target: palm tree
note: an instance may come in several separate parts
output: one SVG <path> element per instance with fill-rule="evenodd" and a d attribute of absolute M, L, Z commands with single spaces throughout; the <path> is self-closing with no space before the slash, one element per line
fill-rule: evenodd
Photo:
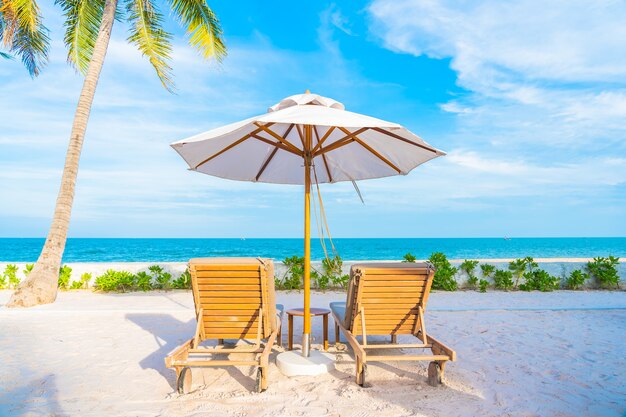
<path fill-rule="evenodd" d="M 43 25 L 39 8 L 35 0 L 0 0 L 0 44 L 7 52 L 0 50 L 0 57 L 7 59 L 14 59 L 14 55 L 19 56 L 32 77 L 39 75 L 41 69 L 46 63 L 48 56 L 49 44 L 48 29 Z"/>
<path fill-rule="evenodd" d="M 63 8 L 65 17 L 65 43 L 68 48 L 68 62 L 86 76 L 75 114 L 59 192 L 51 226 L 40 256 L 31 272 L 14 293 L 7 305 L 25 307 L 52 302 L 56 299 L 59 270 L 66 242 L 82 146 L 93 99 L 111 35 L 111 31 L 115 20 L 126 20 L 130 27 L 130 34 L 127 40 L 136 46 L 152 65 L 163 86 L 170 92 L 174 89 L 170 64 L 171 42 L 172 35 L 163 29 L 163 17 L 154 0 L 121 0 L 124 7 L 119 7 L 118 0 L 55 0 Z M 226 53 L 219 21 L 205 0 L 168 0 L 172 12 L 186 30 L 191 46 L 198 50 L 203 58 L 221 60 Z"/>

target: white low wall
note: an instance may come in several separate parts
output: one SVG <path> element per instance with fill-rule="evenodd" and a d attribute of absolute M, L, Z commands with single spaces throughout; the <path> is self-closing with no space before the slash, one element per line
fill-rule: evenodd
<path fill-rule="evenodd" d="M 123 270 L 135 273 L 142 271 L 147 271 L 150 266 L 156 264 L 162 266 L 166 272 L 170 272 L 175 280 L 188 266 L 183 262 L 95 262 L 93 263 L 67 263 L 72 269 L 71 281 L 78 280 L 83 273 L 87 272 L 92 274 L 92 280 L 109 269 L 118 270 Z M 539 263 L 539 268 L 543 269 L 552 275 L 561 277 L 562 279 L 576 269 L 585 269 L 586 263 L 593 259 L 581 258 L 543 258 L 534 260 Z M 486 259 L 478 261 L 482 264 L 494 264 L 497 268 L 506 270 L 511 259 Z M 617 268 L 622 282 L 626 279 L 626 259 L 622 257 Z M 286 268 L 281 262 L 275 261 L 275 276 L 280 278 L 285 274 Z M 343 272 L 347 274 L 354 263 L 365 263 L 374 261 L 344 261 Z M 457 282 L 462 286 L 468 278 L 460 270 L 456 276 Z M 25 279 L 23 274 L 26 263 L 15 263 L 19 269 L 18 277 Z M 312 268 L 321 271 L 321 261 L 313 261 Z M 464 261 L 460 260 L 451 260 L 453 266 L 457 267 Z M 0 273 L 2 273 L 8 263 L 0 261 Z M 476 267 L 477 276 L 481 279 L 480 267 Z M 380 262 L 394 262 L 392 261 L 376 261 Z"/>

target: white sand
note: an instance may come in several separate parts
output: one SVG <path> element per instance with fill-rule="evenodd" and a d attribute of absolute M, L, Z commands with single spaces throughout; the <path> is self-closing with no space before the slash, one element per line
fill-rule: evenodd
<path fill-rule="evenodd" d="M 174 372 L 165 368 L 162 360 L 168 352 L 194 332 L 193 301 L 189 292 L 106 295 L 80 291 L 60 293 L 57 303 L 26 310 L 0 309 L 0 416 L 108 416 L 385 416 L 622 416 L 626 410 L 626 292 L 486 293 L 464 292 L 431 294 L 428 316 L 429 331 L 457 350 L 458 360 L 447 367 L 447 387 L 432 388 L 426 383 L 426 363 L 372 363 L 369 367 L 369 388 L 359 388 L 354 382 L 354 366 L 350 353 L 337 354 L 337 369 L 330 375 L 312 378 L 286 378 L 272 364 L 269 390 L 262 394 L 254 394 L 251 368 L 219 368 L 193 370 L 195 392 L 183 396 L 173 393 Z M 314 294 L 313 306 L 326 306 L 330 300 L 344 299 L 343 293 Z M 290 308 L 301 305 L 299 293 L 278 293 L 278 300 Z M 321 322 L 314 320 L 315 342 L 321 342 Z M 0 291 L 0 306 L 8 300 L 9 291 Z M 302 328 L 296 320 L 296 333 Z"/>

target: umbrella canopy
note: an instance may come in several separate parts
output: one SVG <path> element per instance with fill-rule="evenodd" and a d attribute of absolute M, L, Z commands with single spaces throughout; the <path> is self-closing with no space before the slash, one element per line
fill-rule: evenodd
<path fill-rule="evenodd" d="M 302 352 L 305 357 L 309 355 L 310 339 L 310 194 L 312 170 L 317 183 L 329 183 L 386 177 L 396 175 L 404 175 L 419 165 L 446 153 L 429 145 L 419 137 L 400 125 L 345 110 L 344 105 L 332 99 L 313 94 L 307 93 L 288 97 L 268 109 L 268 113 L 211 130 L 177 142 L 171 145 L 184 159 L 192 170 L 222 178 L 244 181 L 304 185 L 304 327 L 302 343 Z"/>
<path fill-rule="evenodd" d="M 419 137 L 400 125 L 345 110 L 342 103 L 314 94 L 302 94 L 289 97 L 269 108 L 268 113 L 205 132 L 177 142 L 171 145 L 185 160 L 192 170 L 223 178 L 245 181 L 287 184 L 305 184 L 303 158 L 309 153 L 316 170 L 318 184 L 386 177 L 396 175 L 405 175 L 415 167 L 445 153 L 429 145 Z M 312 126 L 312 149 L 305 148 L 305 126 Z"/>

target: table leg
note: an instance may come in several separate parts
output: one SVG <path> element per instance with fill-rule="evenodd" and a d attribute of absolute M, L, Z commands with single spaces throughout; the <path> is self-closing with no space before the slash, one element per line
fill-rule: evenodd
<path fill-rule="evenodd" d="M 328 349 L 328 314 L 324 314 L 326 315 L 323 315 L 323 334 L 324 350 L 327 351 Z"/>
<path fill-rule="evenodd" d="M 293 317 L 292 315 L 288 315 L 288 350 L 292 350 L 293 348 Z"/>

